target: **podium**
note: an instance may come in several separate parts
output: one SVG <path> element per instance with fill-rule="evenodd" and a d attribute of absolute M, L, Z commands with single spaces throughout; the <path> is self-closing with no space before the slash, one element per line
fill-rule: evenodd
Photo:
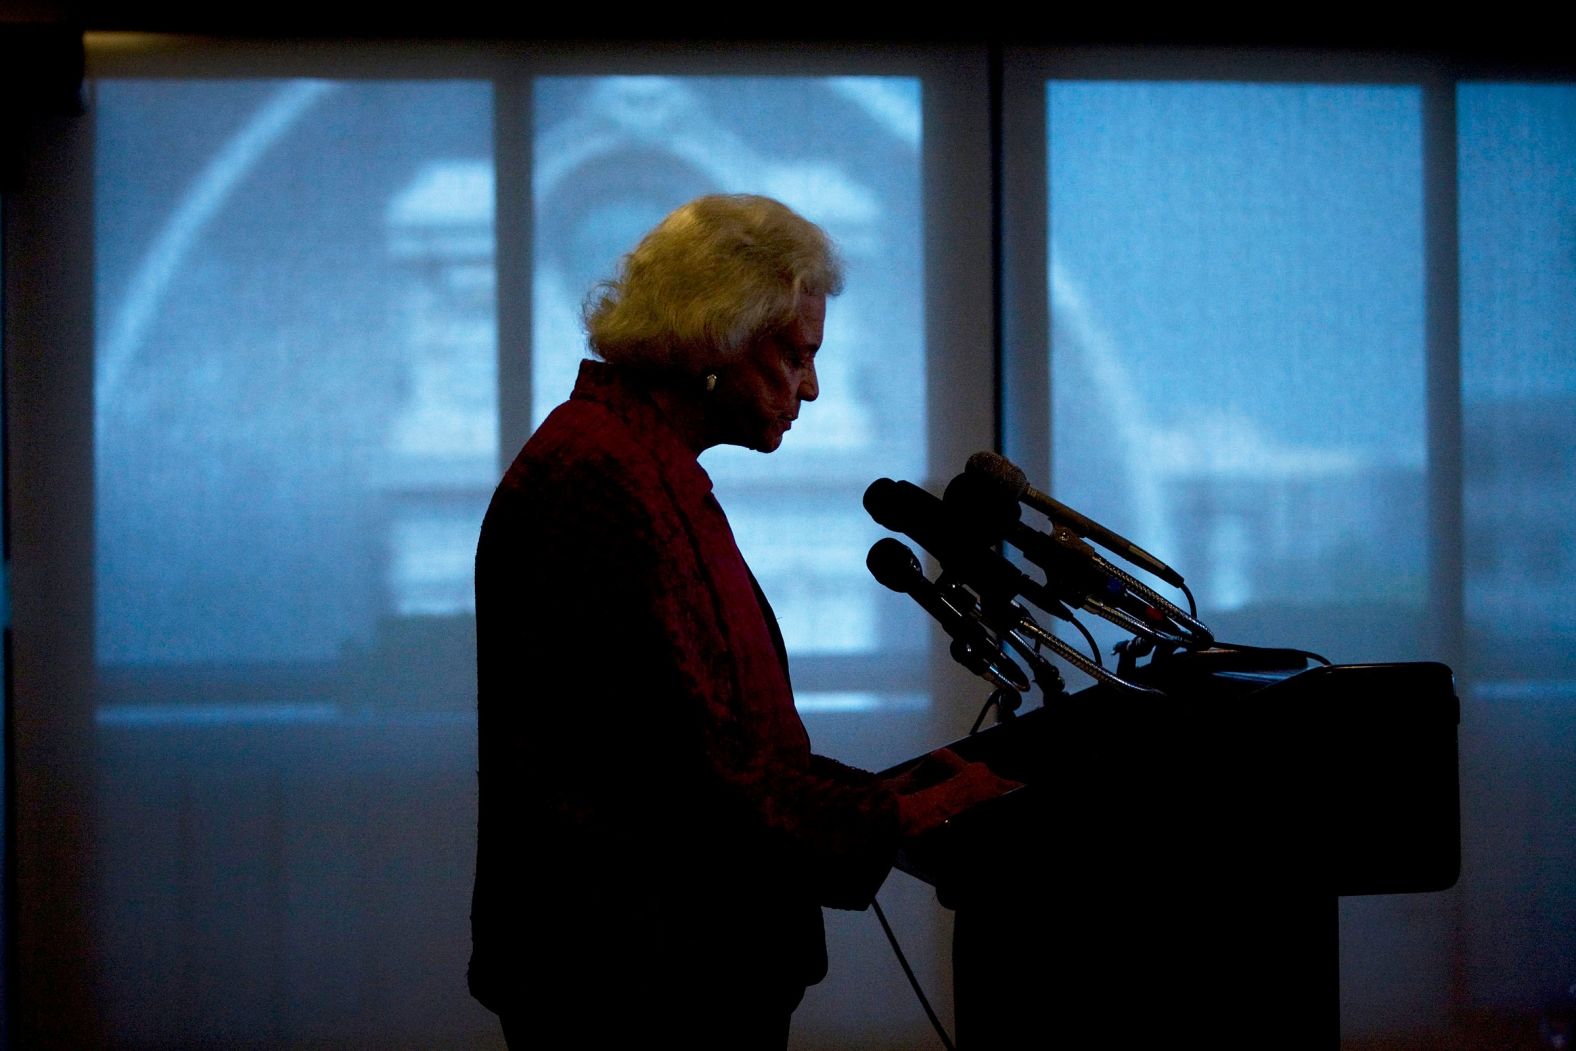
<path fill-rule="evenodd" d="M 1337 897 L 1341 895 L 1421 892 L 1447 889 L 1459 878 L 1458 702 L 1449 668 L 1437 663 L 1340 665 L 1298 669 L 1215 663 L 1182 655 L 1148 678 L 1164 697 L 1095 686 L 979 732 L 949 747 L 1025 786 L 967 811 L 903 851 L 897 867 L 935 886 L 941 903 L 956 912 L 953 956 L 959 1051 L 1066 1046 L 1143 1046 L 1187 1037 L 1210 1048 L 1322 1048 L 1339 1044 Z"/>

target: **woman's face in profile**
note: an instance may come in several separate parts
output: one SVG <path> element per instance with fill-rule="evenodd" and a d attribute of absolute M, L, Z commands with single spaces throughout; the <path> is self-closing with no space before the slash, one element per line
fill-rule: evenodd
<path fill-rule="evenodd" d="M 775 451 L 798 416 L 802 402 L 813 401 L 820 394 L 814 360 L 822 342 L 826 310 L 826 297 L 821 295 L 801 295 L 796 316 L 787 326 L 748 345 L 734 362 L 718 372 L 718 382 L 712 394 L 713 418 L 719 422 L 719 443 L 738 445 L 764 452 Z"/>

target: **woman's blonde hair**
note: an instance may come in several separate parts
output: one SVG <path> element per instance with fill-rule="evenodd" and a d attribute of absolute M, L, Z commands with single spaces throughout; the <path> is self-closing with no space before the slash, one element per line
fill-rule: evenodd
<path fill-rule="evenodd" d="M 834 246 L 823 230 L 772 198 L 753 195 L 709 195 L 695 199 L 672 212 L 622 260 L 616 278 L 599 283 L 587 298 L 583 317 L 592 349 L 607 362 L 696 376 L 720 366 L 753 340 L 784 327 L 795 317 L 801 295 L 835 295 L 842 291 L 844 274 Z"/>

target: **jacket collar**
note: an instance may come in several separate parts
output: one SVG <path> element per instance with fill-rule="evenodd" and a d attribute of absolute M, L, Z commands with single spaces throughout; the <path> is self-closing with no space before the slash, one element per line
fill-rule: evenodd
<path fill-rule="evenodd" d="M 594 402 L 608 408 L 626 424 L 660 465 L 664 476 L 673 487 L 676 496 L 687 503 L 700 504 L 713 489 L 711 478 L 665 418 L 660 408 L 650 396 L 637 373 L 605 362 L 587 359 L 582 361 L 571 399 Z"/>

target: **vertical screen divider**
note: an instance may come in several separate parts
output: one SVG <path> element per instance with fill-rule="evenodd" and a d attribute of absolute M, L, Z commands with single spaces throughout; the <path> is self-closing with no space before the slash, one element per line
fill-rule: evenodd
<path fill-rule="evenodd" d="M 1021 467 L 1033 485 L 1048 490 L 1051 484 L 1050 316 L 1048 282 L 1048 151 L 1045 80 L 1030 55 L 1007 51 L 1003 59 L 1001 110 L 1002 137 L 999 192 L 1001 196 L 1000 290 L 1002 326 L 1002 452 Z"/>
<path fill-rule="evenodd" d="M 534 221 L 532 174 L 532 85 L 527 71 L 507 70 L 494 78 L 495 265 L 496 269 L 497 373 L 500 471 L 509 464 L 532 430 L 532 270 L 531 251 Z"/>
<path fill-rule="evenodd" d="M 1422 104 L 1425 283 L 1425 370 L 1427 449 L 1427 502 L 1429 521 L 1427 636 L 1429 652 L 1455 669 L 1464 668 L 1463 456 L 1462 452 L 1460 260 L 1455 85 L 1450 78 L 1434 78 L 1423 85 Z"/>

